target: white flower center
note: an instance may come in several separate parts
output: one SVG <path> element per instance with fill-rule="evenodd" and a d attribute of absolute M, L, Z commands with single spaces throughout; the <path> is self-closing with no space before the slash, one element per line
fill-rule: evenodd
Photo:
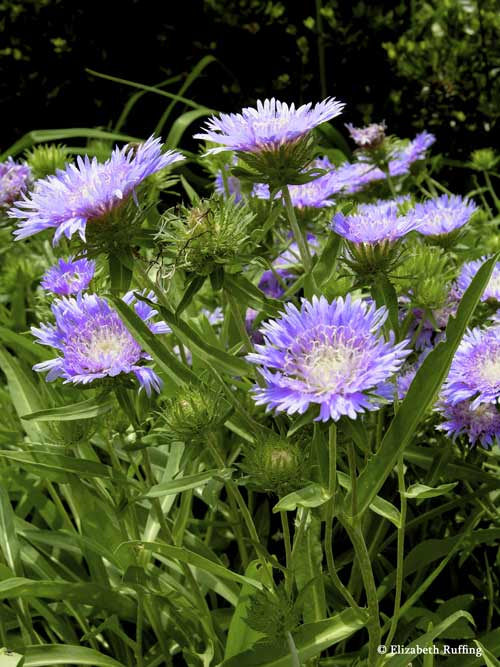
<path fill-rule="evenodd" d="M 99 362 L 106 366 L 112 365 L 114 361 L 122 358 L 130 348 L 131 338 L 127 331 L 118 332 L 103 328 L 102 330 L 95 332 L 88 344 L 88 357 L 94 361 Z"/>
<path fill-rule="evenodd" d="M 486 382 L 492 386 L 500 385 L 500 356 L 498 355 L 493 358 L 486 358 L 481 370 L 481 376 Z"/>
<path fill-rule="evenodd" d="M 311 388 L 323 393 L 331 392 L 335 391 L 348 380 L 352 377 L 359 365 L 359 353 L 354 349 L 341 345 L 332 345 L 318 344 L 311 352 L 304 357 L 304 376 L 307 383 Z"/>

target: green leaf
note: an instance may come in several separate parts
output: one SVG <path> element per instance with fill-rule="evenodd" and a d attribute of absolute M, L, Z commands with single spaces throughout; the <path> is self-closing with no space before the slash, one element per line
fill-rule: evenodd
<path fill-rule="evenodd" d="M 244 584 L 241 589 L 236 607 L 232 616 L 228 631 L 224 657 L 226 660 L 235 655 L 252 647 L 259 639 L 263 638 L 263 634 L 249 627 L 245 620 L 249 608 L 252 595 L 255 593 L 255 588 L 248 584 Z M 247 568 L 245 572 L 245 576 L 258 581 L 262 582 L 264 578 L 261 566 L 258 561 L 252 561 Z"/>
<path fill-rule="evenodd" d="M 142 84 L 128 80 L 98 72 L 87 68 L 85 71 L 90 74 L 98 77 L 128 86 L 149 92 L 152 92 L 158 95 L 180 102 L 193 108 L 199 109 L 206 108 L 183 96 L 162 90 L 159 88 Z M 209 109 L 209 113 L 216 113 L 216 110 Z"/>
<path fill-rule="evenodd" d="M 281 303 L 277 300 L 266 297 L 262 291 L 242 275 L 229 274 L 225 273 L 224 282 L 227 289 L 229 289 L 239 302 L 250 306 L 257 310 L 263 310 L 271 317 L 277 316 L 283 309 Z"/>
<path fill-rule="evenodd" d="M 312 277 L 316 286 L 320 289 L 331 281 L 334 277 L 336 273 L 336 269 L 337 259 L 343 238 L 332 232 L 329 236 L 326 244 L 322 251 L 318 260 L 315 264 L 312 270 Z"/>
<path fill-rule="evenodd" d="M 187 288 L 184 293 L 180 302 L 176 310 L 176 316 L 179 316 L 189 305 L 194 297 L 197 293 L 202 287 L 206 280 L 206 276 L 201 276 L 195 275 L 191 280 Z"/>
<path fill-rule="evenodd" d="M 253 369 L 246 361 L 239 357 L 233 356 L 218 348 L 205 342 L 186 322 L 177 317 L 170 309 L 165 306 L 160 304 L 156 304 L 141 294 L 137 293 L 138 298 L 159 310 L 164 319 L 181 342 L 185 343 L 192 352 L 197 354 L 202 360 L 206 360 L 229 373 L 239 376 L 253 375 Z"/>
<path fill-rule="evenodd" d="M 172 125 L 165 141 L 165 145 L 170 149 L 174 149 L 178 147 L 184 133 L 191 124 L 201 118 L 211 115 L 212 111 L 210 108 L 202 108 L 190 110 L 180 115 Z M 161 128 L 158 128 L 158 132 L 160 132 Z"/>
<path fill-rule="evenodd" d="M 149 328 L 135 312 L 134 309 L 127 305 L 121 298 L 112 295 L 108 298 L 112 301 L 113 305 L 134 337 L 148 353 L 149 352 L 158 364 L 172 379 L 176 384 L 197 383 L 197 377 L 190 369 L 182 364 L 158 339 L 157 335 L 152 333 Z"/>
<path fill-rule="evenodd" d="M 34 381 L 33 377 L 27 373 L 17 359 L 7 352 L 0 345 L 0 367 L 6 376 L 9 389 L 14 407 L 20 419 L 24 414 L 38 411 L 43 407 L 40 401 L 40 392 Z M 43 440 L 43 430 L 36 424 L 32 425 L 24 422 L 23 426 L 30 439 L 36 442 L 37 441 Z"/>
<path fill-rule="evenodd" d="M 178 95 L 184 95 L 192 84 L 202 73 L 207 66 L 217 61 L 215 57 L 211 55 L 206 55 L 191 69 L 189 73 L 178 92 Z M 170 148 L 176 148 L 183 133 L 187 126 L 198 117 L 195 117 L 188 122 L 181 123 L 179 128 L 174 132 L 172 139 L 170 137 L 177 121 L 172 126 L 172 128 L 166 141 L 166 145 Z M 155 134 L 160 134 L 176 104 L 176 100 L 172 100 L 160 119 L 155 129 Z M 201 109 L 197 110 L 203 115 L 213 113 L 212 109 Z M 186 114 L 182 114 L 177 120 L 181 119 L 190 112 Z"/>
<path fill-rule="evenodd" d="M 158 484 L 151 487 L 149 491 L 141 497 L 149 498 L 161 497 L 174 494 L 201 486 L 205 484 L 212 479 L 217 477 L 228 478 L 232 472 L 231 468 L 214 469 L 191 475 L 177 478 L 173 480 Z"/>
<path fill-rule="evenodd" d="M 297 588 L 303 601 L 303 619 L 305 623 L 311 623 L 319 621 L 327 616 L 324 581 L 322 569 L 323 553 L 321 539 L 321 522 L 319 518 L 311 514 L 301 540 L 296 549 L 296 556 L 294 556 L 294 571 Z"/>
<path fill-rule="evenodd" d="M 121 295 L 125 293 L 129 290 L 133 274 L 133 258 L 130 248 L 109 254 L 108 258 L 109 268 L 109 273 L 112 291 L 118 295 Z"/>
<path fill-rule="evenodd" d="M 365 625 L 365 620 L 352 609 L 346 609 L 331 618 L 312 623 L 302 625 L 298 630 L 293 633 L 293 639 L 302 663 L 310 659 L 320 655 L 322 651 L 349 637 Z M 221 667 L 290 667 L 290 654 L 285 641 L 279 646 L 255 646 L 250 650 L 238 654 L 223 662 Z"/>
<path fill-rule="evenodd" d="M 34 580 L 18 577 L 0 581 L 0 599 L 47 598 L 53 600 L 57 600 L 95 606 L 100 609 L 106 609 L 118 614 L 123 617 L 135 618 L 135 603 L 122 592 L 103 587 L 86 581 L 74 582 L 47 580 Z"/>
<path fill-rule="evenodd" d="M 219 577 L 243 584 L 246 583 L 260 590 L 262 589 L 262 584 L 258 581 L 232 571 L 220 564 L 185 548 L 169 545 L 161 542 L 128 541 L 123 544 L 121 548 L 128 546 L 134 546 L 154 552 L 175 560 L 180 561 L 209 572 Z"/>
<path fill-rule="evenodd" d="M 123 663 L 119 662 L 92 649 L 79 646 L 51 644 L 53 645 L 36 645 L 26 647 L 25 654 L 25 661 L 21 667 L 52 667 L 56 665 L 78 665 L 78 667 L 85 665 L 93 667 L 124 667 Z"/>
<path fill-rule="evenodd" d="M 20 546 L 14 520 L 15 517 L 6 488 L 0 484 L 0 547 L 6 563 L 14 575 L 19 576 L 24 575 L 21 559 Z"/>
<path fill-rule="evenodd" d="M 0 648 L 0 667 L 24 667 L 24 656 L 13 652 L 5 648 Z"/>
<path fill-rule="evenodd" d="M 369 506 L 370 510 L 385 518 L 399 528 L 401 524 L 401 516 L 399 511 L 392 503 L 377 495 Z M 337 476 L 340 486 L 349 491 L 351 490 L 351 481 L 349 475 L 337 470 Z"/>
<path fill-rule="evenodd" d="M 47 352 L 44 346 L 38 345 L 31 340 L 20 334 L 5 327 L 0 327 L 0 340 L 17 352 L 25 352 L 29 358 L 29 361 L 42 361 L 47 359 Z"/>
<path fill-rule="evenodd" d="M 409 486 L 404 495 L 409 499 L 413 499 L 417 498 L 424 499 L 437 497 L 445 494 L 451 491 L 459 482 L 450 483 L 442 484 L 434 488 L 418 483 Z"/>
<path fill-rule="evenodd" d="M 484 662 L 486 667 L 500 667 L 500 661 L 487 649 L 477 640 L 474 640 L 474 642 L 481 651 Z"/>
<path fill-rule="evenodd" d="M 39 411 L 22 416 L 22 419 L 28 421 L 70 421 L 93 418 L 106 413 L 113 408 L 114 404 L 112 396 L 104 394 L 103 395 L 73 404 Z"/>
<path fill-rule="evenodd" d="M 327 502 L 331 497 L 328 492 L 327 489 L 316 483 L 312 483 L 297 491 L 291 493 L 283 497 L 273 508 L 273 513 L 284 511 L 293 511 L 300 507 L 307 507 L 311 508 L 320 506 Z"/>
<path fill-rule="evenodd" d="M 391 330 L 395 332 L 397 338 L 399 330 L 399 311 L 398 298 L 394 287 L 385 275 L 378 275 L 375 280 L 372 286 L 372 295 L 378 307 L 386 307 L 388 311 L 388 319 Z"/>
<path fill-rule="evenodd" d="M 455 319 L 451 317 L 446 330 L 446 341 L 439 343 L 427 357 L 418 371 L 405 398 L 390 425 L 375 456 L 370 459 L 358 478 L 358 506 L 360 515 L 367 509 L 391 472 L 399 456 L 410 443 L 419 424 L 432 404 L 447 374 L 454 355 L 482 293 L 489 279 L 498 256 L 494 256 L 483 264 L 460 302 Z M 344 502 L 344 510 L 349 515 L 351 502 L 349 493 Z"/>
<path fill-rule="evenodd" d="M 0 450 L 0 457 L 15 461 L 37 470 L 42 477 L 51 470 L 57 473 L 69 473 L 87 477 L 94 477 L 111 478 L 118 482 L 131 484 L 138 483 L 124 476 L 119 477 L 117 472 L 108 466 L 92 460 L 85 459 L 67 456 L 45 450 L 30 449 L 28 452 L 21 452 L 10 450 Z"/>
<path fill-rule="evenodd" d="M 425 646 L 429 645 L 437 637 L 460 618 L 466 618 L 473 623 L 474 623 L 472 616 L 466 611 L 460 610 L 451 615 L 446 619 L 444 621 L 433 627 L 426 633 L 410 643 L 405 647 L 408 649 Z M 390 657 L 386 664 L 391 667 L 407 667 L 409 661 L 411 656 L 403 654 Z"/>

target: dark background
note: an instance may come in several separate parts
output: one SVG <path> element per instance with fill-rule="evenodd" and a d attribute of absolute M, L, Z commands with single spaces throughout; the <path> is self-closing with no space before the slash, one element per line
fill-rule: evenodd
<path fill-rule="evenodd" d="M 0 6 L 0 95 L 2 114 L 0 142 L 3 151 L 29 130 L 71 127 L 99 127 L 111 129 L 133 89 L 86 74 L 85 67 L 151 86 L 176 73 L 185 77 L 202 57 L 210 55 L 217 57 L 186 94 L 197 102 L 224 111 L 236 111 L 262 97 L 276 96 L 286 101 L 304 102 L 320 100 L 324 92 L 348 103 L 342 120 L 358 124 L 385 119 L 392 133 L 405 137 L 425 128 L 438 135 L 438 150 L 451 155 L 467 155 L 471 149 L 494 144 L 493 134 L 500 104 L 498 83 L 500 19 L 495 22 L 498 4 L 489 0 L 468 3 L 473 8 L 464 14 L 459 0 L 428 2 L 351 2 L 339 0 L 276 2 L 256 0 L 190 0 L 172 1 L 138 0 L 73 2 L 66 0 L 1 1 Z M 148 93 L 135 108 L 122 131 L 138 136 L 147 136 L 153 130 L 169 100 Z M 326 89 L 319 74 L 318 39 L 324 45 Z M 179 104 L 173 117 L 186 110 Z M 167 90 L 178 91 L 181 80 Z M 322 7 L 318 23 L 318 4 Z"/>

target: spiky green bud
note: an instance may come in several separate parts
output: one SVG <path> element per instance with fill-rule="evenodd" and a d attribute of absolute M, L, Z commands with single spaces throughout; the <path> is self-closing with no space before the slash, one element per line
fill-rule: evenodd
<path fill-rule="evenodd" d="M 241 257 L 249 237 L 250 226 L 255 216 L 245 206 L 235 203 L 233 199 L 224 200 L 219 196 L 213 196 L 210 200 L 201 200 L 192 208 L 184 208 L 178 213 L 170 211 L 165 215 L 157 239 L 160 243 L 166 243 L 174 258 L 174 267 L 200 275 L 209 275 L 217 269 L 236 261 Z"/>
<path fill-rule="evenodd" d="M 500 156 L 497 156 L 495 152 L 492 148 L 476 149 L 471 155 L 471 167 L 479 171 L 493 171 L 500 160 Z"/>
<path fill-rule="evenodd" d="M 444 306 L 449 295 L 449 282 L 452 277 L 452 271 L 446 254 L 441 248 L 420 243 L 416 243 L 406 254 L 403 262 L 397 269 L 394 275 L 397 285 L 402 291 L 410 296 L 413 304 L 417 307 L 429 310 L 436 310 Z"/>
<path fill-rule="evenodd" d="M 299 441 L 289 438 L 284 438 L 276 434 L 258 436 L 254 444 L 246 446 L 244 460 L 242 467 L 248 474 L 252 483 L 263 491 L 272 492 L 279 496 L 284 495 L 300 487 L 304 479 L 306 460 L 304 451 Z"/>
<path fill-rule="evenodd" d="M 206 438 L 207 433 L 214 430 L 224 422 L 228 414 L 229 406 L 221 394 L 206 387 L 198 387 L 190 386 L 180 391 L 174 398 L 168 400 L 165 410 L 164 417 L 166 424 L 168 437 L 172 440 L 186 442 L 197 442 Z"/>
<path fill-rule="evenodd" d="M 39 179 L 55 173 L 57 169 L 64 169 L 69 159 L 69 152 L 66 146 L 62 145 L 47 144 L 34 147 L 31 151 L 27 151 L 26 156 L 27 163 L 31 169 L 34 179 Z"/>

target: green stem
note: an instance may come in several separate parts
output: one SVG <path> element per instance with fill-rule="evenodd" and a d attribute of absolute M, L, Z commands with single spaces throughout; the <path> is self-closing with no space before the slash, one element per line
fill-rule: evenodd
<path fill-rule="evenodd" d="M 349 467 L 351 483 L 351 514 L 353 518 L 357 515 L 357 488 L 356 465 L 356 459 L 353 442 L 350 441 L 347 448 Z"/>
<path fill-rule="evenodd" d="M 226 297 L 228 301 L 230 308 L 232 314 L 238 329 L 239 333 L 247 351 L 250 352 L 254 349 L 250 339 L 241 313 L 238 305 L 234 297 L 229 290 L 225 290 Z"/>
<path fill-rule="evenodd" d="M 293 580 L 292 565 L 292 551 L 291 546 L 290 531 L 287 512 L 285 511 L 280 511 L 281 523 L 282 523 L 284 544 L 285 548 L 286 566 L 285 586 L 288 596 L 291 596 Z"/>
<path fill-rule="evenodd" d="M 377 650 L 381 643 L 381 636 L 382 632 L 380 624 L 379 609 L 376 586 L 372 568 L 370 558 L 359 522 L 355 520 L 352 522 L 345 517 L 341 517 L 344 526 L 352 542 L 363 581 L 366 595 L 368 610 L 368 618 L 367 627 L 369 635 L 369 649 L 368 664 L 373 666 L 377 665 L 379 656 Z"/>
<path fill-rule="evenodd" d="M 300 658 L 292 635 L 290 631 L 286 631 L 286 637 L 288 645 L 290 651 L 291 659 L 290 667 L 301 667 Z"/>
<path fill-rule="evenodd" d="M 492 183 L 489 175 L 488 172 L 484 171 L 483 173 L 487 186 L 489 192 L 493 200 L 498 213 L 500 213 L 500 200 L 496 194 L 496 193 L 492 185 Z"/>
<path fill-rule="evenodd" d="M 135 653 L 137 662 L 137 667 L 144 667 L 143 648 L 143 635 L 144 613 L 143 595 L 142 592 L 137 591 L 137 611 L 136 634 L 136 649 Z"/>
<path fill-rule="evenodd" d="M 325 549 L 328 572 L 334 585 L 344 598 L 349 606 L 355 610 L 359 610 L 359 607 L 348 588 L 342 583 L 336 570 L 333 552 L 333 521 L 335 514 L 335 501 L 337 480 L 336 459 L 337 432 L 335 422 L 329 428 L 329 473 L 328 492 L 331 497 L 327 504 L 326 513 L 325 542 Z"/>
<path fill-rule="evenodd" d="M 186 579 L 190 586 L 199 608 L 200 612 L 200 622 L 206 631 L 208 635 L 212 637 L 217 652 L 219 652 L 219 642 L 213 624 L 212 617 L 205 598 L 202 593 L 198 584 L 188 564 L 180 562 L 180 566 Z M 161 529 L 163 531 L 167 543 L 174 544 L 174 539 L 171 531 L 166 521 L 158 498 L 152 498 L 152 505 Z M 147 482 L 149 487 L 154 486 L 157 482 L 154 476 L 148 450 L 146 447 L 142 452 L 144 468 Z M 142 560 L 141 565 L 146 569 L 146 563 Z"/>
<path fill-rule="evenodd" d="M 397 543 L 396 589 L 395 594 L 394 610 L 389 633 L 386 642 L 386 646 L 390 646 L 394 638 L 397 628 L 399 617 L 401 602 L 403 582 L 404 550 L 405 528 L 407 504 L 404 474 L 404 461 L 402 453 L 398 462 L 398 488 L 400 496 L 400 526 L 397 532 L 398 536 Z"/>
<path fill-rule="evenodd" d="M 266 559 L 259 548 L 260 540 L 252 518 L 244 500 L 237 486 L 231 479 L 226 481 L 226 487 L 228 495 L 228 499 L 233 499 L 238 507 L 241 513 L 249 534 L 250 538 L 253 543 L 262 566 L 263 570 L 266 574 L 271 589 L 274 589 L 274 582 L 272 572 Z M 227 467 L 225 462 L 216 445 L 209 436 L 207 443 L 217 465 L 223 468 Z"/>
<path fill-rule="evenodd" d="M 285 206 L 291 227 L 298 246 L 304 270 L 307 273 L 312 269 L 312 261 L 307 242 L 299 226 L 288 188 L 288 185 L 284 185 L 282 189 L 283 198 L 285 202 Z"/>

